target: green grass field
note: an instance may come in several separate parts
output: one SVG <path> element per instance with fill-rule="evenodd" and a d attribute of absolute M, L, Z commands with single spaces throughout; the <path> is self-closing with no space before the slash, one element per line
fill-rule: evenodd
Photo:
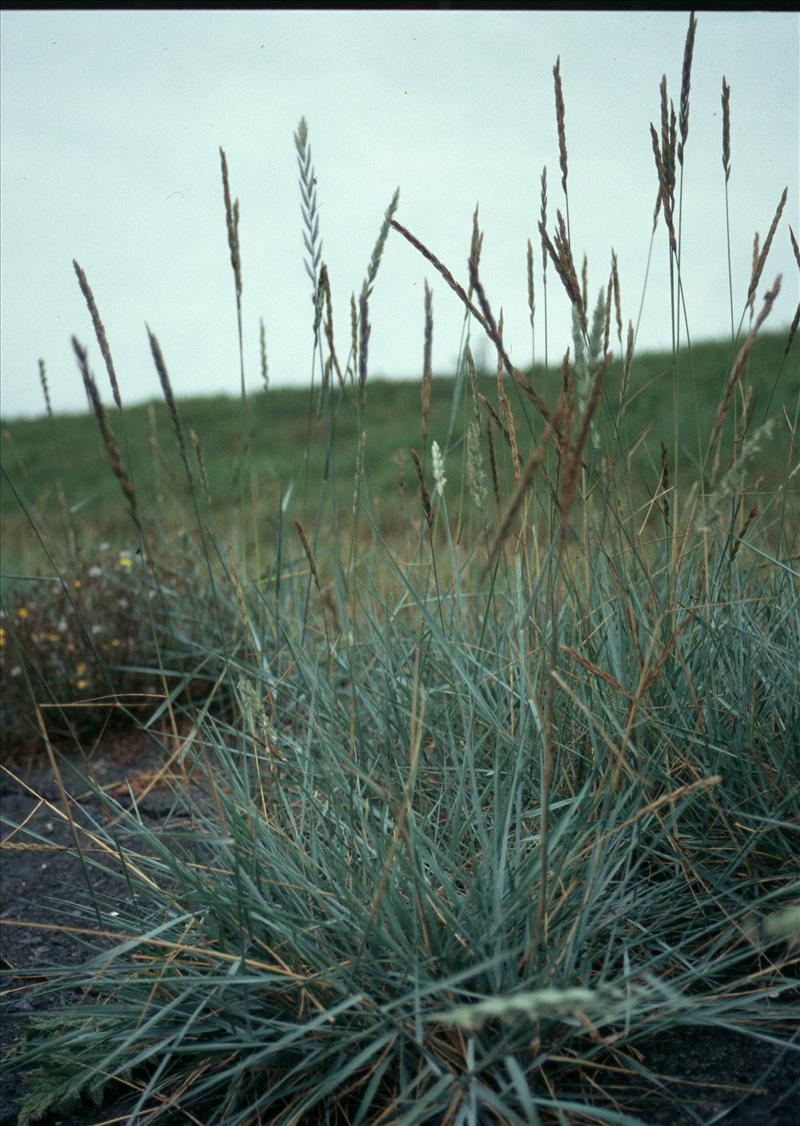
<path fill-rule="evenodd" d="M 241 405 L 237 396 L 190 399 L 178 403 L 184 426 L 198 435 L 208 478 L 211 510 L 219 524 L 243 522 L 251 543 L 260 531 L 268 540 L 282 499 L 291 488 L 286 515 L 309 523 L 317 509 L 326 453 L 325 424 L 308 389 L 275 389 L 249 396 L 249 441 L 242 451 Z M 122 549 L 135 542 L 135 530 L 121 499 L 94 417 L 88 410 L 85 414 L 2 423 L 3 461 L 23 501 L 49 535 L 55 550 L 67 540 L 66 508 L 73 509 L 76 535 L 87 545 L 105 540 Z M 366 481 L 385 536 L 402 537 L 417 513 L 417 485 L 409 449 L 425 450 L 420 433 L 420 381 L 370 380 L 361 423 L 344 400 L 335 419 L 335 461 L 332 475 L 341 512 L 350 513 L 361 425 L 366 434 Z M 621 363 L 611 364 L 596 421 L 600 449 L 618 449 L 630 462 L 631 480 L 643 504 L 657 491 L 661 470 L 659 439 L 672 446 L 674 430 L 674 384 L 672 357 L 665 353 L 635 356 L 631 374 L 629 403 L 616 434 Z M 160 519 L 165 533 L 174 535 L 195 521 L 187 502 L 186 480 L 164 401 L 124 409 L 124 422 L 110 416 L 126 463 L 148 513 Z M 682 416 L 677 478 L 685 483 L 703 475 L 704 447 L 735 352 L 730 342 L 699 344 L 677 358 Z M 763 334 L 756 343 L 741 381 L 738 408 L 751 387 L 752 426 L 786 409 L 790 416 L 797 405 L 797 368 L 793 357 L 785 357 L 786 333 Z M 2 576 L 7 589 L 10 576 L 48 572 L 49 564 L 6 477 L 0 483 L 2 506 Z M 455 404 L 455 417 L 449 445 L 448 472 L 456 496 L 462 496 L 465 454 L 463 436 L 472 409 L 467 395 L 454 396 L 454 377 L 433 377 L 429 434 L 444 446 Z M 771 442 L 762 452 L 750 483 L 760 476 L 771 486 L 786 475 L 788 448 Z M 519 426 L 523 454 L 541 434 L 541 420 L 517 390 L 513 408 L 524 417 Z M 556 403 L 560 369 L 527 371 L 526 375 L 550 405 Z M 508 446 L 497 452 L 502 496 L 514 480 Z M 496 376 L 482 375 L 479 390 L 496 405 Z M 725 436 L 730 437 L 738 407 L 734 401 Z"/>

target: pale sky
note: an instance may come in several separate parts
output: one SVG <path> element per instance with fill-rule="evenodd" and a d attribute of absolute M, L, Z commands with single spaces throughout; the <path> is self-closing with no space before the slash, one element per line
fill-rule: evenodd
<path fill-rule="evenodd" d="M 225 228 L 218 146 L 226 149 L 233 193 L 240 200 L 247 383 L 259 388 L 258 321 L 266 322 L 271 383 L 308 385 L 312 350 L 310 288 L 306 277 L 293 131 L 306 116 L 317 179 L 323 254 L 331 276 L 339 353 L 348 354 L 350 291 L 359 292 L 384 211 L 399 185 L 398 218 L 466 282 L 472 211 L 478 201 L 484 237 L 482 277 L 494 310 L 504 309 L 507 345 L 517 365 L 531 362 L 525 262 L 527 238 L 536 245 L 537 361 L 544 360 L 538 219 L 540 172 L 548 165 L 551 228 L 562 204 L 551 67 L 560 53 L 566 108 L 572 241 L 576 259 L 588 254 L 590 300 L 607 280 L 612 246 L 618 254 L 624 319 L 637 320 L 657 185 L 648 124 L 658 122 L 661 73 L 677 105 L 688 12 L 285 11 L 57 11 L 1 13 L 1 414 L 7 418 L 44 412 L 36 361 L 45 358 L 55 411 L 86 410 L 85 395 L 69 342 L 73 333 L 86 344 L 104 397 L 110 401 L 103 365 L 71 264 L 74 256 L 87 272 L 107 330 L 125 403 L 157 397 L 160 385 L 149 355 L 144 322 L 158 335 L 177 395 L 239 392 L 234 295 Z M 692 338 L 723 337 L 730 332 L 720 101 L 723 74 L 732 88 L 730 213 L 736 321 L 747 293 L 754 232 L 765 236 L 784 185 L 790 194 L 760 292 L 782 272 L 785 285 L 770 322 L 788 327 L 798 299 L 798 273 L 789 245 L 788 223 L 797 231 L 799 164 L 798 13 L 700 12 L 695 46 L 683 208 L 684 287 Z M 458 301 L 418 253 L 393 232 L 387 244 L 371 304 L 370 375 L 418 377 L 422 366 L 424 278 L 434 292 L 434 371 L 452 371 L 464 319 Z M 659 224 L 637 349 L 670 346 L 667 241 Z M 569 304 L 549 270 L 549 358 L 556 361 L 570 342 Z"/>

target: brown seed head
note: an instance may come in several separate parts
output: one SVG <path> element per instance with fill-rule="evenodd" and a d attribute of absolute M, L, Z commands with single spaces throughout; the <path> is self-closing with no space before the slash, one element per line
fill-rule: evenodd
<path fill-rule="evenodd" d="M 122 409 L 121 398 L 117 379 L 103 323 L 96 305 L 92 291 L 85 274 L 77 261 L 73 260 L 73 265 L 82 292 L 91 316 L 95 333 L 106 367 L 115 403 L 118 409 Z"/>
<path fill-rule="evenodd" d="M 40 358 L 38 362 L 39 377 L 45 401 L 47 414 L 50 419 L 54 418 L 50 399 L 44 359 Z"/>
<path fill-rule="evenodd" d="M 790 239 L 795 260 L 800 270 L 800 247 L 798 247 L 798 243 L 794 233 L 790 225 L 789 229 Z"/>
<path fill-rule="evenodd" d="M 535 304 L 534 285 L 533 252 L 532 244 L 529 238 L 527 241 L 527 287 L 528 297 L 529 319 L 532 327 L 534 323 Z"/>
<path fill-rule="evenodd" d="M 96 383 L 89 369 L 86 349 L 72 336 L 72 343 L 89 401 L 98 423 L 102 439 L 107 451 L 112 470 L 118 481 L 122 492 L 129 506 L 131 515 L 138 530 L 143 533 L 138 513 L 137 497 L 131 480 L 123 464 L 118 446 L 99 394 Z"/>
<path fill-rule="evenodd" d="M 359 301 L 359 328 L 360 332 L 359 343 L 359 386 L 360 392 L 363 397 L 368 371 L 368 344 L 371 328 L 368 319 L 368 288 L 366 280 L 362 288 Z"/>
<path fill-rule="evenodd" d="M 618 262 L 616 254 L 612 248 L 612 270 L 613 290 L 616 324 L 618 337 L 621 345 L 622 337 L 621 299 L 621 295 L 618 268 Z"/>
<path fill-rule="evenodd" d="M 430 497 L 424 478 L 424 474 L 420 460 L 416 450 L 412 448 L 409 452 L 417 474 L 425 519 L 430 530 L 433 520 L 433 515 Z"/>
<path fill-rule="evenodd" d="M 231 263 L 234 275 L 237 300 L 241 300 L 242 284 L 240 252 L 238 231 L 239 215 L 238 199 L 232 204 L 230 192 L 228 170 L 226 157 L 224 150 L 220 147 L 221 166 L 228 241 Z"/>
<path fill-rule="evenodd" d="M 562 174 L 562 187 L 566 195 L 567 189 L 568 166 L 565 130 L 565 108 L 560 68 L 560 56 L 558 56 L 553 71 L 555 90 L 555 98 L 557 127 L 559 147 L 559 161 Z"/>
<path fill-rule="evenodd" d="M 667 167 L 665 167 L 662 149 L 659 143 L 658 134 L 651 123 L 651 140 L 658 176 L 660 193 L 659 197 L 663 210 L 669 236 L 670 246 L 673 252 L 677 254 L 677 241 L 675 235 L 672 207 L 672 198 Z M 654 226 L 657 216 L 657 209 L 654 215 Z"/>
<path fill-rule="evenodd" d="M 169 377 L 158 340 L 148 327 L 146 326 L 153 359 L 161 385 L 165 401 L 169 412 L 182 460 L 188 476 L 191 481 L 191 473 L 183 428 Z"/>
<path fill-rule="evenodd" d="M 689 129 L 689 108 L 692 60 L 697 20 L 692 10 L 684 49 L 680 103 L 680 135 L 681 139 L 677 149 L 679 163 L 683 167 L 684 149 Z"/>
<path fill-rule="evenodd" d="M 781 196 L 766 239 L 760 252 L 754 262 L 748 294 L 749 301 L 760 281 L 777 227 L 781 218 L 788 194 L 788 189 L 785 187 Z"/>
<path fill-rule="evenodd" d="M 723 125 L 722 152 L 722 162 L 725 175 L 725 183 L 729 182 L 731 166 L 730 161 L 730 87 L 723 75 L 722 84 L 722 103 Z"/>

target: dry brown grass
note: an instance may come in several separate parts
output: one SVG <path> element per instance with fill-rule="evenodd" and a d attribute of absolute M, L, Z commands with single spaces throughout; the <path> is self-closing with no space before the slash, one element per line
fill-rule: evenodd
<path fill-rule="evenodd" d="M 72 343 L 86 391 L 98 424 L 114 475 L 117 479 L 129 508 L 130 514 L 138 531 L 142 535 L 142 525 L 140 520 L 136 493 L 131 479 L 122 461 L 121 454 L 95 382 L 88 365 L 88 358 L 86 350 L 74 336 Z"/>
<path fill-rule="evenodd" d="M 73 266 L 90 313 L 95 333 L 106 367 L 115 403 L 120 411 L 122 406 L 118 383 L 105 328 L 96 304 L 93 293 L 83 270 L 77 262 L 73 259 Z"/>

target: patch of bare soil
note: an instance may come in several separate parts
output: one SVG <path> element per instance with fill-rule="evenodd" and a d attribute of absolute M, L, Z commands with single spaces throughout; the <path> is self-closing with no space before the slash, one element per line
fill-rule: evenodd
<path fill-rule="evenodd" d="M 38 967 L 77 964 L 88 956 L 80 938 L 52 927 L 66 921 L 57 901 L 91 904 L 79 859 L 73 854 L 71 827 L 60 815 L 60 791 L 41 748 L 27 754 L 5 755 L 4 763 L 15 776 L 0 770 L 0 810 L 4 818 L 2 861 L 0 872 L 0 916 L 5 924 L 23 920 L 43 927 L 0 926 L 0 952 L 5 977 L 1 1050 L 4 1054 L 20 1039 L 25 1020 L 55 1005 L 55 997 L 31 994 L 27 987 Z M 636 1088 L 633 1079 L 621 1077 L 617 1090 L 618 1104 L 648 1126 L 676 1126 L 720 1121 L 729 1126 L 796 1126 L 800 1119 L 800 1032 L 793 1052 L 739 1034 L 703 1028 L 686 1028 L 639 1046 L 645 1066 L 664 1080 L 661 1092 Z M 169 813 L 173 797 L 165 787 L 153 783 L 164 757 L 139 735 L 113 739 L 92 757 L 91 764 L 97 782 L 123 796 L 130 785 L 143 817 L 155 825 Z M 92 1126 L 113 1121 L 126 1122 L 135 1098 L 119 1090 L 101 1110 L 91 1106 L 45 1120 L 53 1126 Z M 64 785 L 75 798 L 76 817 L 104 819 L 102 803 L 88 788 L 85 763 L 73 756 L 62 761 Z M 23 1089 L 20 1077 L 4 1067 L 0 1073 L 0 1126 L 14 1126 Z M 110 899 L 120 894 L 120 883 L 114 876 L 93 873 L 94 895 Z M 42 837 L 41 846 L 30 848 L 31 839 L 8 826 L 25 823 Z M 609 1076 L 602 1076 L 605 1089 L 610 1088 Z M 188 1122 L 184 1115 L 169 1120 Z"/>

